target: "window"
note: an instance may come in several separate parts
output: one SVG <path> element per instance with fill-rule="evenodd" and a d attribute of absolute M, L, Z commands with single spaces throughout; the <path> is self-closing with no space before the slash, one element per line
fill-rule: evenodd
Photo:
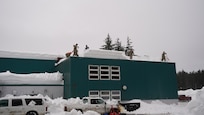
<path fill-rule="evenodd" d="M 96 91 L 89 91 L 89 96 L 92 97 L 90 96 L 94 97 L 93 96 L 97 97 L 101 97 L 102 98 L 105 100 L 110 100 L 108 99 L 112 100 L 112 99 L 120 101 L 121 99 L 121 91 L 119 90 L 103 90 L 99 91 L 95 90 Z M 100 91 L 100 96 L 99 94 Z"/>
<path fill-rule="evenodd" d="M 120 66 L 116 66 L 100 65 L 90 65 L 88 66 L 89 80 L 120 80 Z"/>
<path fill-rule="evenodd" d="M 8 107 L 8 100 L 0 100 L 0 107 Z"/>
<path fill-rule="evenodd" d="M 12 99 L 12 106 L 22 106 L 23 104 L 22 103 L 22 99 Z"/>
<path fill-rule="evenodd" d="M 111 66 L 111 80 L 120 80 L 120 67 L 118 66 Z"/>
<path fill-rule="evenodd" d="M 112 91 L 111 92 L 111 98 L 119 101 L 121 100 L 121 94 L 120 90 L 114 90 Z"/>
<path fill-rule="evenodd" d="M 31 103 L 35 105 L 43 105 L 43 103 L 42 99 L 25 99 L 27 105 L 31 105 Z"/>
<path fill-rule="evenodd" d="M 109 66 L 100 66 L 100 79 L 103 80 L 109 80 L 110 78 L 110 71 Z"/>
<path fill-rule="evenodd" d="M 99 91 L 89 91 L 89 96 L 92 97 L 99 97 Z"/>
<path fill-rule="evenodd" d="M 100 97 L 104 99 L 105 100 L 111 99 L 110 98 L 110 91 L 108 90 L 103 90 L 101 91 L 100 92 Z"/>
<path fill-rule="evenodd" d="M 105 102 L 103 100 L 99 99 L 91 99 L 91 104 L 103 104 Z"/>
<path fill-rule="evenodd" d="M 89 79 L 92 80 L 99 80 L 99 66 L 97 65 L 89 65 Z"/>

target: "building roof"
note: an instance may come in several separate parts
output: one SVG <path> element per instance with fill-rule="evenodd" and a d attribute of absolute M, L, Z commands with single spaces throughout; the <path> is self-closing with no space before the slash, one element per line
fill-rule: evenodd
<path fill-rule="evenodd" d="M 88 50 L 88 51 L 84 53 L 84 57 L 98 58 L 109 59 L 127 59 L 127 57 L 123 54 L 125 53 L 120 51 L 106 50 Z"/>
<path fill-rule="evenodd" d="M 18 52 L 4 51 L 0 51 L 0 58 L 14 58 L 29 59 L 36 59 L 51 60 L 57 60 L 57 58 L 62 57 L 63 57 L 65 56 L 57 55 L 44 54 L 32 53 Z"/>

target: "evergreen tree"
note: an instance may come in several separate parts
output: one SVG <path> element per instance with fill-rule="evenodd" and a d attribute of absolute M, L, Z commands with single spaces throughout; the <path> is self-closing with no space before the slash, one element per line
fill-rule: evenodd
<path fill-rule="evenodd" d="M 114 50 L 119 51 L 124 51 L 124 47 L 122 46 L 120 40 L 119 42 L 119 38 L 117 38 L 117 40 L 115 44 L 114 45 Z"/>
<path fill-rule="evenodd" d="M 177 73 L 178 88 L 181 90 L 188 89 L 199 89 L 203 87 L 204 85 L 204 70 L 200 70 L 196 72 L 195 71 L 187 73 L 188 72 L 182 71 Z"/>
<path fill-rule="evenodd" d="M 127 45 L 125 49 L 125 55 L 128 56 L 129 56 L 129 51 L 132 49 L 134 52 L 133 46 L 131 46 L 132 42 L 131 42 L 129 37 L 127 37 Z"/>
<path fill-rule="evenodd" d="M 113 46 L 112 41 L 109 34 L 108 34 L 105 40 L 105 45 L 103 45 L 101 49 L 108 50 L 113 50 L 114 44 Z"/>

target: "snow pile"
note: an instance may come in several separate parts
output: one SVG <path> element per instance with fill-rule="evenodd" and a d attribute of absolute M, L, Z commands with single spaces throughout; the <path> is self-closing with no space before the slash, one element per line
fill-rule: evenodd
<path fill-rule="evenodd" d="M 148 103 L 144 102 L 141 100 L 136 100 L 136 99 L 129 101 L 132 102 L 139 102 L 141 103 L 141 107 L 135 111 L 131 112 L 127 112 L 127 111 L 124 113 L 131 114 L 145 114 L 152 115 L 150 114 L 157 115 L 203 115 L 204 111 L 204 88 L 203 88 L 199 90 L 192 90 L 180 91 L 177 93 L 181 94 L 184 94 L 190 96 L 192 96 L 192 100 L 189 102 L 180 102 L 177 104 L 173 104 L 169 105 L 161 102 L 162 101 L 156 100 L 151 103 Z M 89 111 L 82 113 L 79 111 L 73 110 L 69 112 L 65 112 L 64 110 L 64 106 L 67 105 L 71 105 L 69 106 L 76 104 L 80 105 L 82 102 L 83 101 L 79 98 L 78 97 L 76 98 L 65 99 L 61 98 L 51 99 L 50 97 L 46 96 L 45 97 L 47 100 L 48 107 L 48 111 L 49 113 L 45 115 L 101 115 L 96 112 L 92 111 Z M 115 101 L 110 101 L 110 100 L 106 102 L 109 103 L 115 103 Z M 13 95 L 7 95 L 7 97 L 11 96 Z M 43 96 L 41 95 L 37 95 L 41 97 Z"/>
<path fill-rule="evenodd" d="M 84 53 L 84 57 L 98 58 L 109 59 L 127 59 L 126 56 L 122 55 L 125 53 L 120 51 L 106 50 L 88 50 Z"/>
<path fill-rule="evenodd" d="M 195 95 L 192 96 L 192 100 L 188 103 L 187 107 L 190 113 L 194 115 L 203 115 L 204 113 L 204 87 L 200 90 L 196 90 L 196 91 Z"/>
<path fill-rule="evenodd" d="M 127 111 L 124 113 L 133 114 L 146 114 L 150 115 L 148 114 L 161 115 L 179 115 L 183 114 L 187 115 L 187 112 L 184 106 L 182 105 L 177 104 L 173 104 L 169 105 L 162 102 L 158 100 L 152 101 L 151 103 L 147 103 L 141 100 L 133 100 L 130 102 L 140 102 L 141 106 L 138 110 L 131 112 L 127 112 Z"/>
<path fill-rule="evenodd" d="M 40 73 L 24 74 L 18 74 L 12 73 L 9 71 L 1 73 L 0 74 L 0 84 L 63 84 L 63 77 L 62 73 L 58 72 L 52 73 Z"/>
<path fill-rule="evenodd" d="M 180 102 L 177 104 L 170 104 L 172 105 L 165 104 L 158 100 L 156 100 L 149 104 L 142 101 L 140 101 L 141 105 L 141 107 L 137 110 L 133 112 L 129 112 L 127 113 L 142 114 L 162 114 L 179 115 L 203 115 L 204 111 L 204 86 L 202 89 L 198 90 L 189 89 L 184 91 L 178 91 L 179 96 L 180 95 L 184 95 L 192 97 L 192 100 L 189 102 Z M 137 101 L 138 103 L 138 100 Z"/>
<path fill-rule="evenodd" d="M 131 112 L 127 112 L 127 111 L 124 113 L 131 114 L 151 114 L 173 115 L 203 115 L 204 111 L 204 88 L 200 89 L 202 90 L 192 90 L 192 89 L 184 91 L 180 91 L 177 93 L 182 94 L 184 94 L 188 96 L 192 96 L 192 100 L 189 102 L 180 102 L 177 104 L 173 104 L 169 105 L 161 102 L 162 101 L 156 100 L 151 103 L 147 103 L 141 100 L 136 99 L 129 101 L 132 102 L 139 102 L 141 103 L 141 107 L 135 111 Z M 64 112 L 63 110 L 63 106 L 66 104 L 72 105 L 73 104 L 80 104 L 81 102 L 82 101 L 78 98 L 71 98 L 67 100 L 61 99 L 63 98 L 59 98 L 51 101 L 50 101 L 51 103 L 49 109 L 50 113 L 45 115 L 99 115 L 99 114 L 93 111 L 89 111 L 82 113 L 78 111 L 74 110 L 73 110 L 70 112 Z M 115 103 L 115 101 L 110 101 L 110 100 L 106 102 L 109 103 Z"/>
<path fill-rule="evenodd" d="M 37 59 L 52 60 L 57 60 L 58 57 L 65 57 L 61 55 L 57 55 L 45 54 L 31 53 L 20 52 L 16 52 L 4 51 L 0 51 L 0 57 L 7 58 L 13 58 L 28 59 Z"/>
<path fill-rule="evenodd" d="M 87 111 L 82 114 L 82 112 L 74 110 L 74 109 L 69 112 L 65 112 L 64 109 L 65 106 L 69 106 L 76 105 L 76 104 L 80 106 L 83 102 L 82 101 L 79 97 L 75 98 L 71 98 L 66 100 L 67 99 L 59 98 L 53 99 L 53 100 L 47 96 L 45 98 L 48 100 L 47 103 L 49 105 L 48 108 L 49 113 L 45 115 L 100 115 L 100 114 L 94 111 Z"/>

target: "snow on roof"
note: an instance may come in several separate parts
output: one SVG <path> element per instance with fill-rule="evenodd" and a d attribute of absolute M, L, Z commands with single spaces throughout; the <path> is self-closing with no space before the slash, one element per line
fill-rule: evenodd
<path fill-rule="evenodd" d="M 30 53 L 16 52 L 4 51 L 0 51 L 0 57 L 5 58 L 14 58 L 29 59 L 38 59 L 51 60 L 55 60 L 59 57 L 63 57 L 65 56 L 57 55 L 44 54 Z"/>
<path fill-rule="evenodd" d="M 125 55 L 124 57 L 124 52 L 119 51 L 107 50 L 88 50 L 84 53 L 84 57 L 100 58 L 107 59 L 127 59 Z"/>
<path fill-rule="evenodd" d="M 9 71 L 5 72 L 0 73 L 0 84 L 63 84 L 63 80 L 62 80 L 63 78 L 62 73 L 58 72 L 52 73 L 40 73 L 24 74 L 18 74 L 12 73 Z"/>
<path fill-rule="evenodd" d="M 158 57 L 154 58 L 149 56 L 150 55 L 135 55 L 134 54 L 133 59 L 130 59 L 130 57 L 125 55 L 125 52 L 120 51 L 106 50 L 88 50 L 84 53 L 84 57 L 100 58 L 107 59 L 119 59 L 131 60 L 144 61 L 148 61 L 161 62 L 160 58 Z M 169 62 L 169 61 L 170 60 L 166 61 Z"/>

